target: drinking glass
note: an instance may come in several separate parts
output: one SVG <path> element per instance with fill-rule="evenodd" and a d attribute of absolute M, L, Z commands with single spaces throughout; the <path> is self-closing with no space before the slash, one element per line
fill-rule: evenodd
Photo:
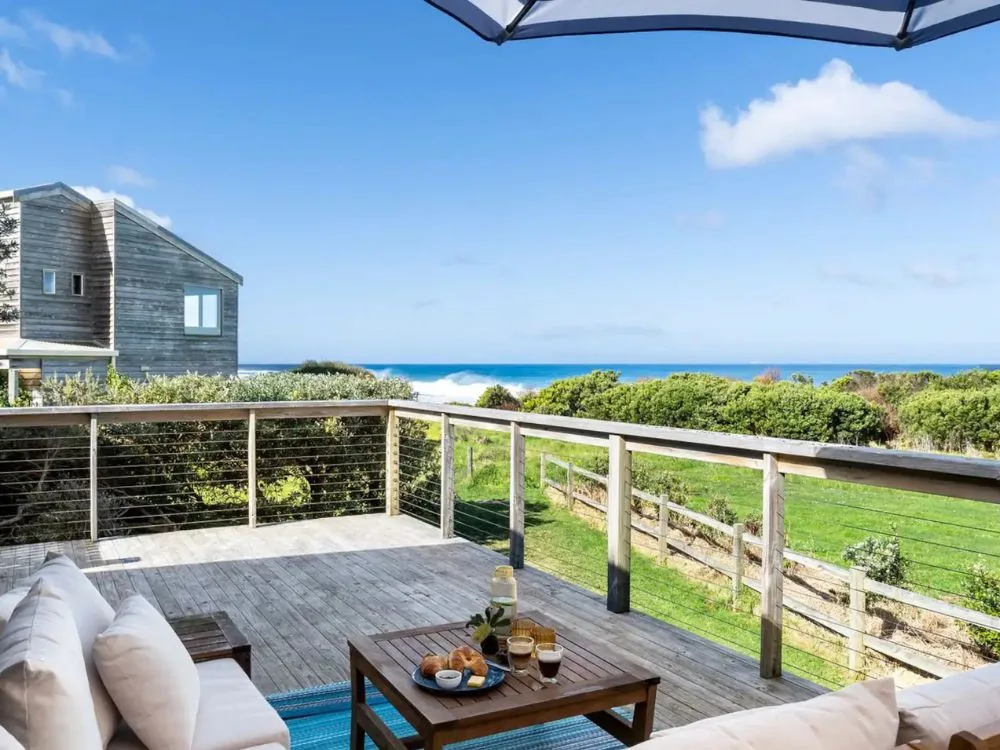
<path fill-rule="evenodd" d="M 511 636 L 507 642 L 507 649 L 510 666 L 513 672 L 517 674 L 522 674 L 526 673 L 530 664 L 534 646 L 534 639 L 526 636 Z"/>
<path fill-rule="evenodd" d="M 563 652 L 563 646 L 553 643 L 539 643 L 536 647 L 536 654 L 538 662 L 538 666 L 542 682 L 553 684 L 557 682 L 557 676 L 561 663 Z"/>

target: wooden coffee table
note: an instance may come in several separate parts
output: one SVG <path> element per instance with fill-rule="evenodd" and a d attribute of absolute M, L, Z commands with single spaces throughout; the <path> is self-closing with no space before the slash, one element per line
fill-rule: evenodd
<path fill-rule="evenodd" d="M 463 622 L 349 639 L 352 686 L 351 750 L 362 750 L 366 734 L 383 750 L 403 750 L 411 747 L 438 750 L 447 744 L 576 716 L 585 716 L 629 747 L 648 739 L 651 733 L 659 675 L 610 655 L 599 646 L 548 617 L 535 614 L 529 616 L 537 622 L 555 628 L 564 652 L 557 685 L 541 683 L 534 662 L 527 675 L 508 674 L 502 686 L 475 697 L 457 698 L 429 693 L 413 683 L 411 673 L 426 653 L 446 653 L 455 647 L 471 643 Z M 365 679 L 371 682 L 417 731 L 416 736 L 397 738 L 366 702 Z M 636 705 L 631 723 L 610 710 L 614 707 Z"/>

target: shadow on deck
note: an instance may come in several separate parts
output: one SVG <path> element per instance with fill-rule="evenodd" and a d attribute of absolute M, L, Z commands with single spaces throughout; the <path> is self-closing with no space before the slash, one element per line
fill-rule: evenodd
<path fill-rule="evenodd" d="M 389 518 L 379 515 L 320 519 L 255 529 L 234 527 L 186 531 L 84 542 L 25 545 L 0 549 L 0 585 L 3 591 L 40 564 L 49 549 L 72 555 L 113 604 L 135 591 L 144 595 L 168 617 L 225 609 L 252 642 L 254 682 L 266 694 L 348 679 L 347 640 L 348 636 L 462 620 L 482 606 L 493 567 L 505 560 L 496 553 L 463 540 L 441 541 L 437 529 L 407 516 Z M 766 681 L 759 677 L 757 662 L 715 643 L 642 614 L 615 615 L 607 611 L 601 597 L 530 567 L 517 573 L 522 608 L 545 612 L 662 675 L 656 713 L 656 729 L 686 724 L 708 716 L 809 698 L 824 690 L 795 676 Z"/>

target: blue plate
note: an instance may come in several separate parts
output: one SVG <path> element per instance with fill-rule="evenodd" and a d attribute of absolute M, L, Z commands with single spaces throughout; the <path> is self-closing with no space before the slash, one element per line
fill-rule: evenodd
<path fill-rule="evenodd" d="M 460 684 L 457 688 L 449 690 L 443 689 L 438 686 L 434 678 L 427 678 L 421 674 L 419 666 L 415 668 L 411 675 L 414 682 L 419 686 L 424 689 L 437 694 L 454 696 L 458 697 L 478 694 L 493 689 L 504 682 L 506 675 L 504 671 L 488 664 L 488 673 L 483 685 L 477 688 L 468 688 L 467 683 L 471 674 L 469 670 L 465 670 Z"/>

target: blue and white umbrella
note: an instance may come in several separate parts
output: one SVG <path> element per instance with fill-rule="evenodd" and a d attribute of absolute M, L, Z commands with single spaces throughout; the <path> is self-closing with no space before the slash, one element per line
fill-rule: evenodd
<path fill-rule="evenodd" d="M 426 0 L 487 40 L 500 44 L 512 40 L 560 36 L 664 30 L 726 31 L 808 38 L 860 45 L 906 48 L 1000 20 L 1000 1 L 988 0 Z"/>

